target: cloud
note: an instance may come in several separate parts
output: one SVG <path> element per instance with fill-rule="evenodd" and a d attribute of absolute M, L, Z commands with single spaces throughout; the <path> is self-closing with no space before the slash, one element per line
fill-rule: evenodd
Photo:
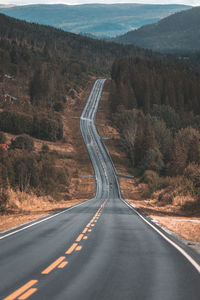
<path fill-rule="evenodd" d="M 135 3 L 162 4 L 183 4 L 195 6 L 200 6 L 200 0 L 0 0 L 0 4 L 10 4 L 19 5 L 38 4 L 57 4 L 59 3 L 72 5 L 73 4 L 100 3 L 110 4 L 111 3 Z"/>

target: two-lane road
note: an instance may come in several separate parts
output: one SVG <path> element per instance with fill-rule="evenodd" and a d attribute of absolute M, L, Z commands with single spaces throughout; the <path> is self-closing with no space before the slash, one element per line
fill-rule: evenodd
<path fill-rule="evenodd" d="M 159 229 L 141 216 L 124 202 L 122 198 L 115 170 L 109 155 L 97 132 L 95 125 L 95 117 L 105 80 L 96 80 L 80 120 L 80 125 L 85 144 L 93 165 L 96 184 L 96 196 L 92 199 L 69 209 L 14 230 L 0 235 L 0 299 L 10 300 L 15 299 L 96 300 L 135 300 L 200 300 L 200 270 L 199 259 L 182 246 L 175 243 Z"/>

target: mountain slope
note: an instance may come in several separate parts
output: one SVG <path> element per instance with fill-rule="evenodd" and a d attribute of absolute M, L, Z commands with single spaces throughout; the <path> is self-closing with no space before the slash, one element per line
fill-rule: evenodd
<path fill-rule="evenodd" d="M 196 51 L 200 50 L 200 7 L 196 7 L 179 13 L 177 13 L 162 20 L 157 23 L 151 25 L 145 26 L 137 30 L 128 32 L 128 33 L 113 40 L 125 44 L 132 44 L 137 45 L 141 47 L 152 49 L 156 51 L 168 51 L 172 52 L 189 51 Z"/>
<path fill-rule="evenodd" d="M 55 59 L 57 57 L 64 57 L 68 59 L 73 59 L 79 61 L 83 61 L 87 64 L 87 68 L 94 73 L 99 74 L 102 72 L 107 72 L 110 68 L 115 57 L 131 55 L 146 55 L 148 51 L 140 49 L 137 47 L 120 45 L 115 43 L 109 43 L 70 33 L 48 26 L 40 25 L 19 20 L 0 14 L 0 38 L 14 41 L 18 44 L 22 43 L 38 49 L 43 49 L 45 47 L 50 56 Z"/>
<path fill-rule="evenodd" d="M 89 33 L 98 36 L 108 36 L 110 37 L 122 34 L 130 30 L 138 28 L 144 25 L 153 23 L 169 15 L 178 11 L 184 10 L 189 8 L 189 6 L 179 5 L 149 5 L 127 4 L 115 4 L 111 5 L 97 4 L 90 4 L 88 5 L 29 5 L 0 9 L 0 12 L 4 13 L 9 16 L 28 21 L 46 25 L 50 25 L 68 31 L 76 33 Z"/>

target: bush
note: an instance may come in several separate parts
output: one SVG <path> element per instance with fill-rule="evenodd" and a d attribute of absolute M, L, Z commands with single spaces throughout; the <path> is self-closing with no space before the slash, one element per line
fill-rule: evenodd
<path fill-rule="evenodd" d="M 143 175 L 142 180 L 144 183 L 148 184 L 150 191 L 152 192 L 158 189 L 160 185 L 160 178 L 158 174 L 154 171 L 150 170 L 146 170 Z"/>
<path fill-rule="evenodd" d="M 151 148 L 153 149 L 149 149 L 145 155 L 145 156 L 140 165 L 140 168 L 145 171 L 146 170 L 151 170 L 156 172 L 160 172 L 161 170 L 164 166 L 163 159 L 162 160 L 162 155 L 158 148 Z"/>
<path fill-rule="evenodd" d="M 0 212 L 1 212 L 5 211 L 6 205 L 8 201 L 8 197 L 9 198 L 7 193 L 5 189 L 2 187 L 0 187 Z"/>
<path fill-rule="evenodd" d="M 12 138 L 10 148 L 13 149 L 21 149 L 31 151 L 34 149 L 34 142 L 32 138 L 27 135 L 22 135 L 17 137 L 13 140 Z"/>
<path fill-rule="evenodd" d="M 29 116 L 21 113 L 9 111 L 2 111 L 4 112 L 0 112 L 0 130 L 14 134 L 20 134 L 25 133 L 29 134 L 31 132 L 33 120 L 32 117 Z"/>
<path fill-rule="evenodd" d="M 188 180 L 192 181 L 192 182 L 194 186 L 194 190 L 195 196 L 196 196 L 198 200 L 200 196 L 200 166 L 194 163 L 191 163 L 185 168 L 184 173 L 184 177 Z"/>
<path fill-rule="evenodd" d="M 47 144 L 43 144 L 41 150 L 43 150 L 41 151 L 45 153 L 49 152 L 49 146 Z"/>
<path fill-rule="evenodd" d="M 62 112 L 64 110 L 64 106 L 63 103 L 59 102 L 56 102 L 53 107 L 55 111 L 60 112 Z"/>
<path fill-rule="evenodd" d="M 6 144 L 6 137 L 4 133 L 2 132 L 0 132 L 0 144 Z"/>
<path fill-rule="evenodd" d="M 34 117 L 33 128 L 33 136 L 40 139 L 45 140 L 51 141 L 55 141 L 59 139 L 62 139 L 63 135 L 63 130 L 62 123 L 61 121 L 57 119 L 53 119 L 47 118 L 45 117 L 40 119 L 36 116 Z"/>

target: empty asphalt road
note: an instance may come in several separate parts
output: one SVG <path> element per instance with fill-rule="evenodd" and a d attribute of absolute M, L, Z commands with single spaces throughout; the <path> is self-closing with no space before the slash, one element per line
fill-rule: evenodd
<path fill-rule="evenodd" d="M 0 299 L 16 299 L 99 300 L 200 300 L 200 271 L 199 258 L 183 245 L 175 243 L 171 238 L 132 208 L 122 199 L 119 186 L 114 167 L 108 153 L 97 132 L 95 125 L 95 117 L 105 80 L 96 80 L 80 120 L 81 129 L 85 144 L 93 165 L 96 183 L 96 196 L 92 199 L 61 212 L 17 228 L 5 233 L 0 234 Z"/>

